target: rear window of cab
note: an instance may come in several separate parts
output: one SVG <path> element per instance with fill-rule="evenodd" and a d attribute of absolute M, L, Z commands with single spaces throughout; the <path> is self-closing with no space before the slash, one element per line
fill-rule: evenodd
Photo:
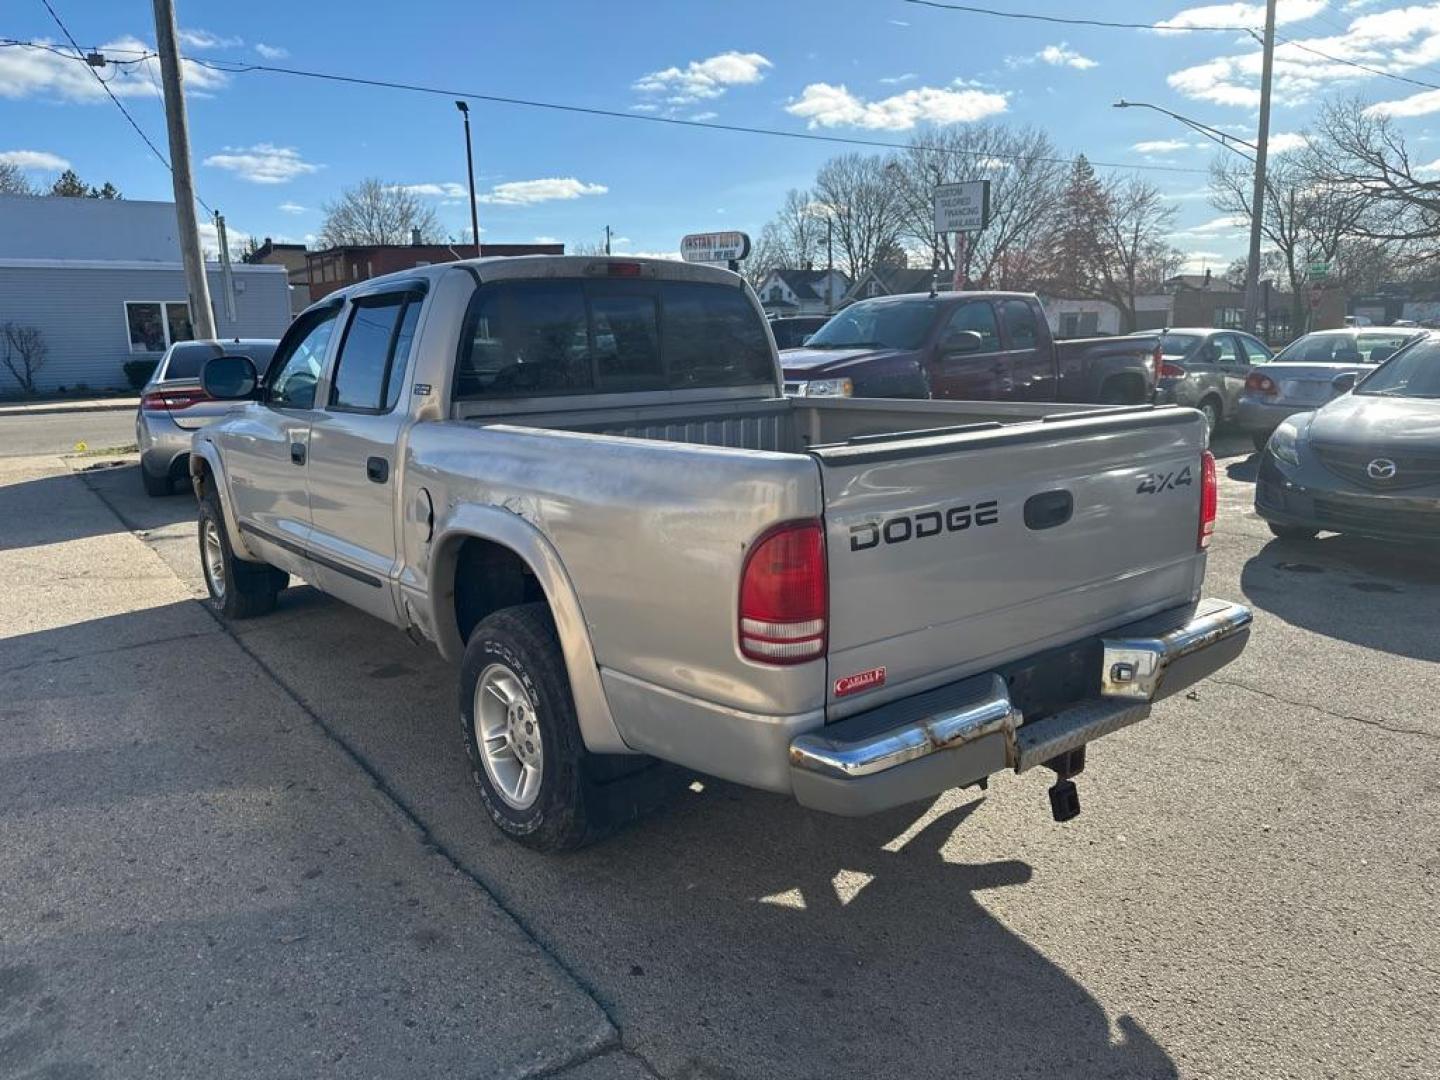
<path fill-rule="evenodd" d="M 459 401 L 583 393 L 702 388 L 774 382 L 774 364 L 764 323 L 742 288 L 716 283 L 663 281 L 550 279 L 492 282 L 479 287 L 468 308 L 457 360 L 455 396 Z"/>

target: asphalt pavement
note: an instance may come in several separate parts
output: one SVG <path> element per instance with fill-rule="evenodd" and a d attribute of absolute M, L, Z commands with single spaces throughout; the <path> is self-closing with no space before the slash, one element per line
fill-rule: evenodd
<path fill-rule="evenodd" d="M 34 560 L 50 546 L 140 540 L 107 556 L 108 573 L 136 578 L 93 616 L 64 597 L 0 591 L 0 611 L 60 604 L 61 614 L 1 646 L 7 726 L 28 732 L 11 772 L 35 777 L 19 797 L 0 781 L 1 860 L 25 850 L 21 892 L 0 883 L 6 956 L 20 939 L 34 953 L 26 1009 L 64 1012 L 50 1046 L 97 1054 L 114 1012 L 89 1018 L 112 984 L 137 992 L 120 906 L 186 925 L 142 969 L 161 999 L 121 1037 L 139 1052 L 179 1040 L 190 1069 L 155 1068 L 161 1076 L 203 1071 L 247 1031 L 293 1046 L 294 1010 L 185 1013 L 180 1001 L 270 987 L 280 1001 L 343 999 L 308 1036 L 320 1055 L 349 1047 L 340 1071 L 381 1072 L 388 1028 L 387 979 L 446 986 L 407 1011 L 427 1032 L 432 1059 L 391 1075 L 440 1075 L 467 1053 L 470 1076 L 501 1075 L 503 1040 L 443 1022 L 508 968 L 536 972 L 561 1004 L 555 1056 L 590 1070 L 681 1077 L 1434 1077 L 1440 1057 L 1440 920 L 1435 916 L 1440 867 L 1440 567 L 1431 555 L 1328 537 L 1307 545 L 1276 542 L 1249 510 L 1254 460 L 1231 439 L 1222 443 L 1222 505 L 1206 593 L 1251 603 L 1258 616 L 1250 647 L 1238 663 L 1093 748 L 1079 786 L 1085 812 L 1064 826 L 1050 821 L 1044 774 L 997 778 L 986 795 L 968 791 L 860 821 L 815 815 L 777 797 L 703 779 L 624 833 L 574 856 L 542 858 L 506 841 L 487 824 L 473 790 L 456 725 L 455 672 L 395 631 L 301 586 L 286 592 L 275 615 L 189 637 L 201 587 L 190 498 L 146 499 L 133 465 L 90 471 L 35 505 L 72 505 L 76 483 L 111 512 L 57 524 L 37 512 L 16 571 L 42 591 L 48 576 Z M 224 967 L 199 935 L 257 904 L 242 885 L 271 867 L 288 903 L 322 925 L 314 995 L 272 971 L 288 928 L 265 908 Z M 422 977 L 405 962 L 406 908 L 384 902 L 394 860 L 445 946 Z M 317 862 L 334 891 L 304 908 L 290 878 L 344 836 L 346 874 Z M 42 649 L 68 658 L 82 640 L 103 656 L 71 668 L 33 663 Z M 283 830 L 254 807 L 253 787 L 284 798 Z M 531 1034 L 533 1016 L 517 1006 L 484 1026 Z M 161 880 L 104 861 L 122 841 Z M 162 875 L 192 879 L 213 907 L 185 915 L 189 896 Z M 526 952 L 523 964 L 493 962 L 486 934 Z M 313 772 L 324 778 L 314 796 L 295 792 Z M 95 743 L 125 751 L 108 769 Z M 111 723 L 108 701 L 138 703 Z M 15 1009 L 0 986 L 0 1029 Z"/>
<path fill-rule="evenodd" d="M 128 446 L 135 443 L 135 411 L 106 410 L 63 414 L 16 414 L 0 416 L 0 458 L 42 455 L 71 454 L 78 442 L 85 442 L 88 448 L 103 449 Z"/>

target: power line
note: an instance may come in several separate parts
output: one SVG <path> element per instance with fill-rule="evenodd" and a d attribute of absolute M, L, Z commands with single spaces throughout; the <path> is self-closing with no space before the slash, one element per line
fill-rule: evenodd
<path fill-rule="evenodd" d="M 1001 10 L 971 5 L 943 2 L 939 0 L 902 0 L 904 2 L 924 7 L 1015 20 L 1067 25 L 1122 29 L 1136 29 L 1173 32 L 1252 32 L 1254 28 L 1237 25 L 1168 25 L 1164 23 L 1147 23 L 1105 20 Z"/>
<path fill-rule="evenodd" d="M 133 116 L 111 89 L 108 84 L 88 62 L 85 58 L 85 54 L 70 31 L 48 0 L 40 0 L 78 55 L 72 58 L 85 65 L 136 133 L 168 171 L 173 171 L 171 163 L 139 125 Z M 196 200 L 213 216 L 214 210 L 196 193 Z"/>
<path fill-rule="evenodd" d="M 1033 160 L 1041 163 L 1070 164 L 1070 158 L 1023 158 L 1013 155 L 1000 155 L 978 150 L 968 150 L 881 140 L 860 139 L 843 136 L 658 116 L 608 109 L 434 87 L 424 85 L 258 64 L 229 64 L 190 58 L 190 62 L 218 71 L 234 74 L 259 72 L 281 74 L 339 83 L 405 91 L 592 116 L 674 126 L 879 149 L 915 150 L 1009 161 Z M 1102 168 L 1206 175 L 1206 170 L 1173 166 L 1092 161 L 1092 165 Z"/>
<path fill-rule="evenodd" d="M 1433 90 L 1440 90 L 1440 85 L 1412 78 L 1369 66 L 1358 62 L 1329 54 L 1298 41 L 1277 35 L 1276 39 L 1280 44 L 1290 46 L 1331 62 L 1362 70 L 1370 74 Z"/>

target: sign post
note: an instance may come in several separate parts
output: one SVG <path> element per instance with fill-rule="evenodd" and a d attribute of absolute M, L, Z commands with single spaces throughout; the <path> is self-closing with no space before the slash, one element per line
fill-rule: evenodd
<path fill-rule="evenodd" d="M 751 249 L 751 241 L 746 233 L 737 231 L 688 234 L 682 238 L 680 248 L 683 261 L 713 265 L 723 265 L 732 271 L 739 272 L 739 262 L 748 256 Z"/>
<path fill-rule="evenodd" d="M 954 233 L 954 257 L 955 263 L 953 288 L 961 291 L 966 285 L 965 261 L 967 257 L 968 235 L 984 228 L 990 216 L 990 180 L 978 180 L 936 186 L 933 193 L 934 207 L 934 230 L 939 237 Z"/>

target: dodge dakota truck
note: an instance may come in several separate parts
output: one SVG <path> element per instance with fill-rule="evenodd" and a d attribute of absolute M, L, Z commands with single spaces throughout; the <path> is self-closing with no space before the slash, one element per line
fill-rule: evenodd
<path fill-rule="evenodd" d="M 845 308 L 809 338 L 804 347 L 781 352 L 787 394 L 819 398 L 838 396 L 1124 404 L 1138 404 L 1152 401 L 1160 359 L 1160 335 L 1054 340 L 1038 299 L 1033 294 L 986 291 L 934 294 L 906 294 L 868 299 Z"/>
<path fill-rule="evenodd" d="M 788 795 L 816 810 L 858 816 L 1043 765 L 1056 772 L 1051 811 L 1061 821 L 1079 811 L 1074 780 L 1089 742 L 1146 718 L 1152 705 L 1234 659 L 1248 639 L 1250 612 L 1201 593 L 1216 504 L 1215 474 L 1200 413 L 1179 407 L 1093 408 L 1048 404 L 786 398 L 776 352 L 755 294 L 729 271 L 662 260 L 519 256 L 424 267 L 350 285 L 299 315 L 263 371 L 239 354 L 208 361 L 203 386 L 235 409 L 194 435 L 189 471 L 199 502 L 199 544 L 210 602 L 225 618 L 261 615 L 293 576 L 435 646 L 459 666 L 459 718 L 480 801 L 501 831 L 541 851 L 577 847 L 612 827 L 635 772 L 701 773 Z"/>

